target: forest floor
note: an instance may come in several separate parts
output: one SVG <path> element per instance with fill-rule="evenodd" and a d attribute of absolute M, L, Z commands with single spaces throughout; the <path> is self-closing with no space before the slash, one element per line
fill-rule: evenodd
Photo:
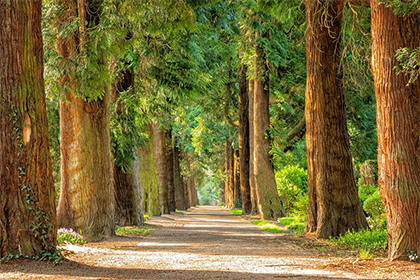
<path fill-rule="evenodd" d="M 420 279 L 420 264 L 404 262 L 388 263 L 384 257 L 377 257 L 367 260 L 359 260 L 356 253 L 333 248 L 324 241 L 283 233 L 271 233 L 263 231 L 249 221 L 252 217 L 243 217 L 230 214 L 227 210 L 217 207 L 206 206 L 193 208 L 186 212 L 151 218 L 148 222 L 148 227 L 152 228 L 151 233 L 145 236 L 116 236 L 102 241 L 78 246 L 69 244 L 66 249 L 70 252 L 63 263 L 55 266 L 49 263 L 25 260 L 20 260 L 0 265 L 0 279 L 104 279 L 291 279 L 298 280 L 315 279 Z"/>

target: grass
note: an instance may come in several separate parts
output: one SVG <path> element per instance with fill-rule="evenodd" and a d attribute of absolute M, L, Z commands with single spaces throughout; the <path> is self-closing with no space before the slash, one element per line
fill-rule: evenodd
<path fill-rule="evenodd" d="M 240 209 L 234 209 L 229 212 L 235 215 L 242 215 L 242 210 Z"/>
<path fill-rule="evenodd" d="M 132 226 L 121 227 L 117 226 L 116 229 L 115 234 L 118 235 L 146 235 L 150 233 L 150 230 L 148 229 Z"/>
<path fill-rule="evenodd" d="M 296 234 L 300 234 L 304 232 L 305 227 L 305 223 L 300 222 L 297 217 L 293 217 L 293 216 L 291 217 L 287 217 L 279 218 L 278 221 L 282 223 L 286 228 L 287 229 L 291 230 L 292 232 Z"/>
<path fill-rule="evenodd" d="M 257 225 L 258 226 L 263 230 L 268 232 L 277 233 L 281 232 L 281 230 L 279 226 L 273 223 L 267 222 L 269 221 L 261 220 L 253 220 L 252 223 Z"/>

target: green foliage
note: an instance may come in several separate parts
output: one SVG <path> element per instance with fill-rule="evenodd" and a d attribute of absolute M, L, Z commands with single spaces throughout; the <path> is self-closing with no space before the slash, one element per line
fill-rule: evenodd
<path fill-rule="evenodd" d="M 292 211 L 295 207 L 296 201 L 302 196 L 307 193 L 307 172 L 302 168 L 296 165 L 288 165 L 275 173 L 276 183 L 279 195 L 282 200 L 283 204 L 284 211 L 286 216 L 290 215 Z"/>
<path fill-rule="evenodd" d="M 420 9 L 420 0 L 408 0 L 410 1 L 404 0 L 381 0 L 380 3 L 385 5 L 393 9 L 396 15 L 401 16 L 405 16 L 418 12 Z"/>
<path fill-rule="evenodd" d="M 387 231 L 384 229 L 378 229 L 372 230 L 368 229 L 364 229 L 357 232 L 348 232 L 344 235 L 334 238 L 330 238 L 333 242 L 339 245 L 345 246 L 353 250 L 357 249 L 362 250 L 376 251 L 381 250 L 387 250 Z"/>
<path fill-rule="evenodd" d="M 378 226 L 382 225 L 383 228 L 385 224 L 384 216 L 385 210 L 380 194 L 378 190 L 373 193 L 373 194 L 369 196 L 363 204 L 363 209 L 371 215 L 371 219 L 373 223 L 374 226 Z"/>
<path fill-rule="evenodd" d="M 368 185 L 365 185 L 360 182 L 363 180 L 359 179 L 358 189 L 359 193 L 359 196 L 362 206 L 366 200 L 372 195 L 379 190 L 377 186 Z"/>
<path fill-rule="evenodd" d="M 57 232 L 57 243 L 60 244 L 78 244 L 82 245 L 86 243 L 87 242 L 83 239 L 82 235 L 76 232 L 72 229 L 60 228 Z"/>
<path fill-rule="evenodd" d="M 414 49 L 404 48 L 400 48 L 397 52 L 395 56 L 399 63 L 395 68 L 398 74 L 403 74 L 409 77 L 409 81 L 408 84 L 414 83 L 418 79 L 420 75 L 420 48 Z"/>
<path fill-rule="evenodd" d="M 150 232 L 150 230 L 148 229 L 137 227 L 131 226 L 121 227 L 117 226 L 115 232 L 116 235 L 148 235 Z"/>

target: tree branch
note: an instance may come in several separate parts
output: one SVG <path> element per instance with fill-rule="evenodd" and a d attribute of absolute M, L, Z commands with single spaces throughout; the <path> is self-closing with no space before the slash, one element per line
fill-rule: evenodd
<path fill-rule="evenodd" d="M 348 0 L 348 4 L 349 3 L 352 5 L 364 7 L 368 7 L 369 9 L 370 5 L 370 0 Z"/>

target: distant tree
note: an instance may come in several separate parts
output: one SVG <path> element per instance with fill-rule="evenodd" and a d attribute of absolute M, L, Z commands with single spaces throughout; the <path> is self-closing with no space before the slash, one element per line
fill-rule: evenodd
<path fill-rule="evenodd" d="M 410 81 L 410 77 L 402 74 L 398 75 L 394 68 L 399 66 L 395 55 L 398 49 L 403 48 L 415 49 L 419 47 L 420 29 L 420 13 L 418 9 L 410 10 L 404 9 L 403 16 L 397 16 L 393 10 L 377 0 L 372 0 L 371 4 L 372 20 L 372 66 L 373 70 L 377 103 L 378 153 L 378 181 L 387 216 L 388 240 L 388 255 L 390 260 L 417 258 L 420 254 L 420 232 L 417 226 L 420 222 L 420 167 L 419 153 L 420 145 L 418 132 L 420 125 L 420 81 L 416 79 Z M 402 12 L 398 9 L 410 7 L 406 1 L 393 1 L 397 12 Z"/>
<path fill-rule="evenodd" d="M 341 58 L 341 22 L 345 0 L 332 1 L 318 1 L 306 0 L 307 25 L 306 38 L 307 68 L 307 78 L 305 110 L 306 130 L 306 140 L 308 175 L 309 211 L 306 232 L 315 234 L 320 238 L 326 238 L 343 234 L 352 229 L 357 230 L 368 226 L 358 196 L 358 191 L 353 172 L 352 159 L 350 152 L 350 145 L 346 121 L 345 95 L 343 90 Z"/>
<path fill-rule="evenodd" d="M 38 256 L 55 252 L 56 238 L 55 194 L 49 148 L 43 69 L 43 44 L 41 30 L 41 14 L 42 0 L 27 1 L 13 0 L 11 1 L 0 1 L 0 133 L 0 259 L 9 255 Z"/>

